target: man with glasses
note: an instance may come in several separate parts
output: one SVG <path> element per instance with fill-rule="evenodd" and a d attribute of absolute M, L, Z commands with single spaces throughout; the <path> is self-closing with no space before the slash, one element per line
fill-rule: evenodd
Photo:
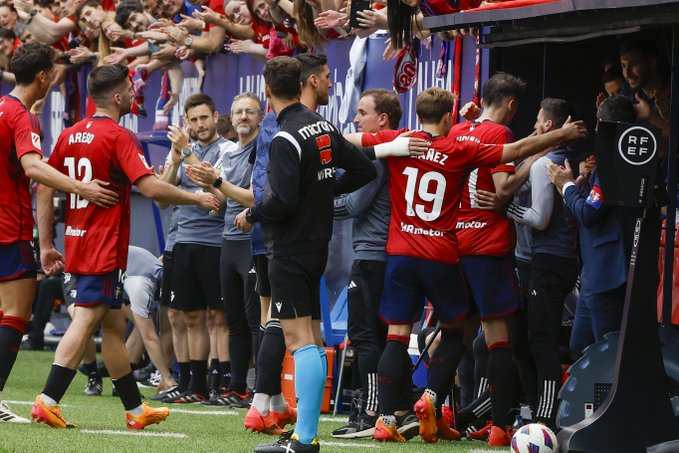
<path fill-rule="evenodd" d="M 189 167 L 188 172 L 190 178 L 200 186 L 211 190 L 219 197 L 225 200 L 226 205 L 220 262 L 221 289 L 227 316 L 229 334 L 228 343 L 228 353 L 231 362 L 230 367 L 231 379 L 228 387 L 224 389 L 209 402 L 214 405 L 228 405 L 233 407 L 248 408 L 252 397 L 246 382 L 250 359 L 255 351 L 259 330 L 260 306 L 253 294 L 248 294 L 248 279 L 252 264 L 252 253 L 249 233 L 242 232 L 235 227 L 234 222 L 236 215 L 254 204 L 254 197 L 250 187 L 256 142 L 263 115 L 263 108 L 255 93 L 246 92 L 235 97 L 232 103 L 231 120 L 239 139 L 237 147 L 224 153 L 221 170 L 214 169 L 206 162 Z M 226 338 L 218 338 L 218 350 L 227 345 Z M 227 372 L 225 363 L 220 363 L 222 375 Z"/>

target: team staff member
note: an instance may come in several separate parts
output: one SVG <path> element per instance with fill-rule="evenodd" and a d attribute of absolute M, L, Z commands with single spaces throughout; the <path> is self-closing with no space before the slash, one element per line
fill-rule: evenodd
<path fill-rule="evenodd" d="M 186 193 L 160 181 L 146 162 L 140 144 L 132 132 L 118 125 L 121 116 L 130 112 L 134 89 L 127 68 L 121 64 L 96 68 L 88 77 L 88 90 L 97 108 L 94 116 L 86 118 L 62 133 L 48 162 L 53 167 L 75 179 L 102 178 L 112 181 L 111 188 L 118 193 L 120 201 L 114 208 L 101 209 L 73 194 L 67 203 L 65 237 L 66 269 L 76 281 L 76 315 L 59 344 L 43 393 L 37 396 L 31 413 L 31 417 L 52 427 L 65 428 L 74 426 L 63 418 L 58 404 L 72 381 L 87 342 L 97 327 L 102 324 L 104 361 L 125 409 L 128 429 L 142 429 L 149 424 L 158 423 L 169 416 L 168 408 L 155 409 L 141 403 L 141 397 L 132 373 L 125 345 L 125 314 L 120 308 L 122 300 L 122 274 L 126 267 L 130 232 L 130 193 L 133 182 L 144 196 L 166 203 L 185 204 L 195 203 L 206 209 L 218 209 L 218 202 L 212 194 Z M 52 247 L 53 200 L 54 190 L 42 185 L 36 198 L 40 209 L 38 221 L 42 252 L 41 261 L 46 272 L 52 273 L 60 269 L 63 258 Z"/>
<path fill-rule="evenodd" d="M 207 361 L 210 350 L 210 335 L 216 336 L 217 354 L 220 362 L 228 361 L 227 339 L 228 335 L 224 306 L 221 295 L 219 266 L 224 225 L 224 217 L 220 215 L 211 215 L 208 210 L 197 207 L 182 206 L 179 212 L 178 227 L 173 254 L 173 281 L 175 297 L 171 306 L 182 311 L 187 330 L 189 359 L 190 363 L 181 365 L 181 375 L 191 375 L 191 388 L 172 402 L 179 403 L 190 403 L 208 400 L 207 377 Z M 181 189 L 192 192 L 204 190 L 188 178 L 185 164 L 197 164 L 203 161 L 218 169 L 222 169 L 222 156 L 236 148 L 235 144 L 220 137 L 216 130 L 216 125 L 219 115 L 211 98 L 203 94 L 194 94 L 187 99 L 184 105 L 185 121 L 191 134 L 197 139 L 191 148 L 188 144 L 189 137 L 181 127 L 171 125 L 168 137 L 172 142 L 169 164 L 162 176 L 164 181 L 179 185 Z M 211 332 L 206 329 L 206 312 L 211 322 L 207 324 Z"/>
<path fill-rule="evenodd" d="M 214 405 L 229 405 L 235 407 L 248 407 L 251 395 L 247 388 L 246 378 L 253 349 L 253 339 L 258 337 L 251 332 L 249 319 L 254 320 L 255 327 L 254 334 L 258 334 L 260 308 L 258 303 L 251 303 L 247 294 L 249 273 L 252 266 L 252 257 L 250 235 L 237 229 L 234 224 L 235 217 L 247 206 L 253 206 L 253 197 L 250 189 L 252 172 L 252 156 L 254 152 L 263 110 L 260 101 L 254 93 L 248 92 L 237 95 L 233 100 L 231 108 L 231 119 L 239 137 L 236 148 L 223 154 L 223 169 L 218 172 L 205 163 L 187 168 L 189 177 L 200 186 L 214 191 L 225 198 L 224 228 L 220 262 L 221 288 L 226 309 L 229 332 L 228 346 L 229 350 L 231 379 L 227 391 L 211 400 Z M 226 373 L 226 369 L 222 369 L 222 374 Z"/>
<path fill-rule="evenodd" d="M 299 103 L 301 67 L 299 61 L 289 57 L 277 57 L 268 61 L 264 69 L 265 89 L 272 108 L 277 114 L 281 130 L 272 140 L 269 166 L 268 195 L 264 201 L 240 214 L 236 219 L 237 226 L 248 231 L 254 222 L 262 222 L 269 259 L 269 273 L 272 291 L 272 314 L 281 320 L 288 348 L 294 354 L 298 405 L 298 416 L 295 431 L 289 438 L 283 438 L 276 442 L 258 446 L 255 451 L 262 452 L 279 451 L 283 448 L 299 452 L 319 452 L 317 436 L 318 422 L 327 366 L 324 349 L 320 347 L 320 308 L 319 293 L 320 279 L 326 264 L 328 245 L 331 235 L 333 216 L 333 196 L 355 190 L 375 177 L 374 167 L 357 148 L 347 142 L 335 128 L 316 113 L 308 110 Z M 335 180 L 335 172 L 338 167 L 346 169 L 342 176 Z M 370 148 L 367 153 L 376 153 Z M 381 149 L 375 154 L 382 155 Z"/>
<path fill-rule="evenodd" d="M 30 179 L 74 195 L 102 207 L 113 206 L 117 201 L 117 193 L 102 187 L 109 184 L 95 179 L 89 181 L 76 181 L 51 167 L 42 160 L 40 141 L 40 126 L 37 118 L 29 112 L 34 104 L 45 97 L 55 76 L 54 51 L 51 47 L 35 43 L 28 43 L 20 47 L 13 56 L 10 65 L 16 77 L 16 87 L 7 95 L 0 99 L 0 187 L 4 189 L 0 193 L 0 423 L 29 423 L 28 419 L 15 415 L 2 400 L 2 392 L 14 364 L 22 337 L 27 327 L 36 288 L 36 277 L 38 266 L 33 249 L 33 217 L 30 190 Z M 44 253 L 54 253 L 51 245 Z"/>

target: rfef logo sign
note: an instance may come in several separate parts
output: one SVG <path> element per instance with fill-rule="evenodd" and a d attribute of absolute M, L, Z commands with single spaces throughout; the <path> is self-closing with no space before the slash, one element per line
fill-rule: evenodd
<path fill-rule="evenodd" d="M 603 193 L 603 199 L 607 204 L 636 207 L 653 207 L 662 197 L 662 187 L 656 187 L 656 177 L 658 164 L 659 146 L 661 142 L 661 132 L 652 126 L 619 122 L 600 121 L 598 125 L 595 146 L 595 152 L 597 163 L 597 169 Z"/>
<path fill-rule="evenodd" d="M 653 133 L 648 129 L 642 126 L 634 126 L 624 131 L 620 136 L 618 143 L 618 151 L 623 160 L 632 165 L 639 166 L 645 165 L 653 159 L 657 151 L 657 142 Z"/>

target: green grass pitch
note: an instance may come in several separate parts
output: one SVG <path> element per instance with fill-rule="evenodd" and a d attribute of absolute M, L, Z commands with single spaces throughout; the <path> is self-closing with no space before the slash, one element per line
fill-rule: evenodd
<path fill-rule="evenodd" d="M 103 396 L 87 397 L 81 394 L 87 380 L 79 372 L 62 401 L 64 418 L 78 424 L 77 429 L 61 430 L 34 423 L 28 425 L 0 424 L 0 452 L 95 452 L 99 453 L 110 452 L 251 452 L 254 446 L 260 443 L 273 441 L 273 437 L 248 432 L 242 427 L 245 410 L 225 408 L 214 408 L 198 405 L 171 405 L 170 418 L 160 425 L 153 425 L 142 431 L 131 431 L 126 429 L 124 411 L 118 398 L 111 397 L 111 381 L 105 378 Z M 418 436 L 405 444 L 382 444 L 371 441 L 335 439 L 330 436 L 330 432 L 344 423 L 345 417 L 333 417 L 323 414 L 320 429 L 321 450 L 327 452 L 386 452 L 390 453 L 407 452 L 488 453 L 496 451 L 508 451 L 508 449 L 491 449 L 483 442 L 463 441 L 454 443 L 442 442 L 432 445 L 423 444 Z M 2 396 L 19 416 L 29 417 L 32 402 L 42 389 L 53 358 L 53 352 L 21 351 Z M 142 394 L 149 394 L 151 389 L 142 389 Z"/>

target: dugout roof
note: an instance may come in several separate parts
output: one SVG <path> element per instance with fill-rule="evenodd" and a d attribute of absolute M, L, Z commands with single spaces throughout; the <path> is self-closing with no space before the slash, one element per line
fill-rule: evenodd
<path fill-rule="evenodd" d="M 485 48 L 505 47 L 525 44 L 549 42 L 569 42 L 590 39 L 600 36 L 625 34 L 640 31 L 645 28 L 679 23 L 679 1 L 675 0 L 560 0 L 556 1 L 534 0 L 511 0 L 490 6 L 449 15 L 433 16 L 424 18 L 424 26 L 434 32 L 454 29 L 474 27 L 487 27 L 482 35 L 480 45 Z"/>

